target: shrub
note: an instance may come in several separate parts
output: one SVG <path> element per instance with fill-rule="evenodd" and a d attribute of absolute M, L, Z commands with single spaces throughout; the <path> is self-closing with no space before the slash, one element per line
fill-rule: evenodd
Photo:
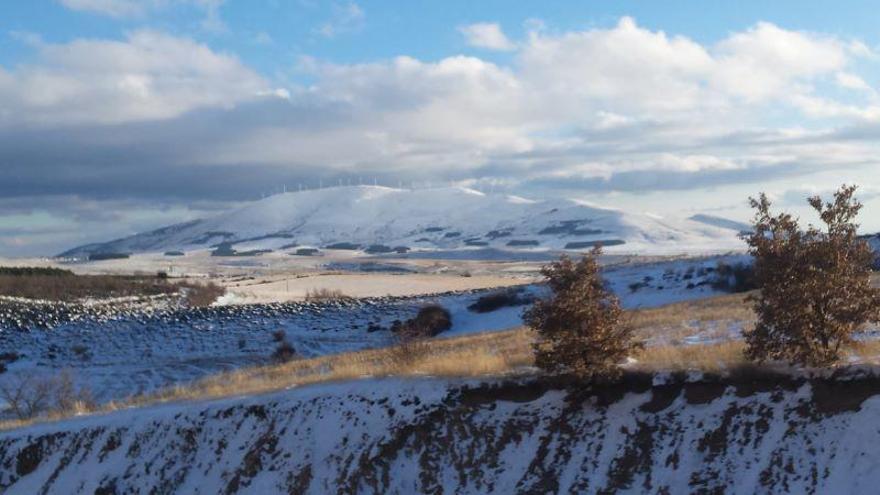
<path fill-rule="evenodd" d="M 796 219 L 786 213 L 771 215 L 769 199 L 762 193 L 758 199 L 749 199 L 755 210 L 754 231 L 746 238 L 755 261 L 755 277 L 761 292 L 751 297 L 758 320 L 754 328 L 745 335 L 747 357 L 759 362 L 774 358 L 814 366 L 825 366 L 839 360 L 841 347 L 852 342 L 853 333 L 866 322 L 877 319 L 880 314 L 880 290 L 871 287 L 870 277 L 873 254 L 867 243 L 857 237 L 857 225 L 854 221 L 862 206 L 853 196 L 856 187 L 843 185 L 835 194 L 833 202 L 825 203 L 817 196 L 807 200 L 825 225 L 822 230 L 811 225 L 805 230 L 801 230 Z"/>
<path fill-rule="evenodd" d="M 281 363 L 290 361 L 296 358 L 297 356 L 296 350 L 290 342 L 286 340 L 282 340 L 278 345 L 272 354 L 271 357 L 274 362 Z"/>
<path fill-rule="evenodd" d="M 429 342 L 426 338 L 422 337 L 399 336 L 397 344 L 387 348 L 387 360 L 393 369 L 400 370 L 409 368 L 430 356 L 432 350 Z"/>
<path fill-rule="evenodd" d="M 478 313 L 483 313 L 492 312 L 505 307 L 521 306 L 533 302 L 533 298 L 523 294 L 523 288 L 511 288 L 490 293 L 479 297 L 477 301 L 468 306 L 468 310 Z"/>
<path fill-rule="evenodd" d="M 451 328 L 452 324 L 451 314 L 448 310 L 439 305 L 429 305 L 420 309 L 415 317 L 404 322 L 396 321 L 392 325 L 391 330 L 402 340 L 432 337 Z"/>
<path fill-rule="evenodd" d="M 42 377 L 29 374 L 20 375 L 16 378 L 8 380 L 0 385 L 0 397 L 6 403 L 9 410 L 17 419 L 24 420 L 33 418 L 46 414 L 70 414 L 77 410 L 85 410 L 95 405 L 90 392 L 86 387 L 77 386 L 71 373 L 65 370 L 55 376 L 49 377 Z"/>
<path fill-rule="evenodd" d="M 642 344 L 635 341 L 633 327 L 624 321 L 619 299 L 605 286 L 597 260 L 602 251 L 595 247 L 590 254 L 585 254 L 578 263 L 564 255 L 557 261 L 542 268 L 542 273 L 546 279 L 551 292 L 549 297 L 537 301 L 524 315 L 524 322 L 538 333 L 534 348 L 536 366 L 549 373 L 569 373 L 581 378 L 593 379 L 611 377 L 619 374 L 619 364 Z"/>
<path fill-rule="evenodd" d="M 712 287 L 717 290 L 733 293 L 747 292 L 757 288 L 757 283 L 755 279 L 754 267 L 748 263 L 744 263 L 728 264 L 723 262 L 719 262 L 713 273 Z"/>
<path fill-rule="evenodd" d="M 78 357 L 83 360 L 87 360 L 91 359 L 91 355 L 87 346 L 81 344 L 77 344 L 71 347 L 72 352 Z"/>
<path fill-rule="evenodd" d="M 214 303 L 217 299 L 225 294 L 226 288 L 212 282 L 203 284 L 192 284 L 188 286 L 186 293 L 187 304 L 191 307 L 207 307 Z"/>

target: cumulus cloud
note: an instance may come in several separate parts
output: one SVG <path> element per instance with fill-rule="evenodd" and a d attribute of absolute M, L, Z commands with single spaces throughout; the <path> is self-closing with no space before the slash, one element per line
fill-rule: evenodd
<path fill-rule="evenodd" d="M 48 125 L 92 122 L 115 123 L 133 120 L 171 118 L 193 109 L 208 106 L 230 106 L 270 90 L 267 82 L 233 56 L 215 52 L 206 46 L 191 40 L 149 30 L 140 30 L 129 34 L 123 41 L 81 39 L 65 44 L 41 44 L 38 48 L 38 60 L 34 63 L 22 65 L 11 71 L 4 71 L 0 66 L 0 98 L 5 109 L 0 115 L 0 124 L 13 125 L 23 123 Z"/>
<path fill-rule="evenodd" d="M 491 50 L 504 51 L 514 50 L 516 46 L 505 34 L 497 23 L 475 23 L 459 27 L 459 30 L 465 37 L 468 44 L 479 48 L 483 48 Z"/>
<path fill-rule="evenodd" d="M 234 202 L 254 198 L 280 185 L 331 183 L 339 178 L 372 177 L 389 186 L 410 180 L 492 184 L 525 194 L 536 189 L 592 194 L 706 190 L 737 184 L 761 187 L 773 181 L 810 180 L 826 172 L 871 180 L 880 134 L 880 113 L 858 68 L 873 62 L 871 51 L 852 41 L 760 23 L 710 44 L 644 27 L 625 17 L 610 27 L 558 33 L 535 29 L 516 47 L 510 64 L 494 63 L 475 56 L 452 56 L 429 62 L 406 56 L 355 64 L 340 64 L 304 57 L 297 68 L 308 76 L 309 86 L 279 88 L 235 57 L 192 40 L 154 31 L 134 31 L 121 40 L 75 40 L 65 44 L 35 43 L 33 61 L 14 67 L 0 67 L 0 163 L 5 164 L 0 198 L 27 199 L 72 196 L 100 201 L 161 201 L 179 205 L 202 201 Z M 816 88 L 846 88 L 847 101 Z M 325 31 L 331 36 L 344 31 L 344 22 Z"/>

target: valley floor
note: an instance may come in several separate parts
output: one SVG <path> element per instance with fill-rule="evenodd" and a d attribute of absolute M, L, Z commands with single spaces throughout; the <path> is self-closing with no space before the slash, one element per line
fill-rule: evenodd
<path fill-rule="evenodd" d="M 725 294 L 713 273 L 720 263 L 737 263 L 742 257 L 722 257 L 644 260 L 613 259 L 605 271 L 608 284 L 620 297 L 645 349 L 630 357 L 623 382 L 587 388 L 574 383 L 550 383 L 533 369 L 532 331 L 521 327 L 522 303 L 480 312 L 473 307 L 483 296 L 512 287 L 525 297 L 540 297 L 546 289 L 535 283 L 536 264 L 415 261 L 405 265 L 407 272 L 374 272 L 376 260 L 336 259 L 300 272 L 276 275 L 254 268 L 211 275 L 232 293 L 219 306 L 64 321 L 46 327 L 0 328 L 0 387 L 24 378 L 69 373 L 97 399 L 94 406 L 34 422 L 3 422 L 0 434 L 0 493 L 118 493 L 149 491 L 168 493 L 515 493 L 700 492 L 751 493 L 868 492 L 875 482 L 870 460 L 879 439 L 870 419 L 879 411 L 880 380 L 856 370 L 846 379 L 809 377 L 794 369 L 756 372 L 743 362 L 741 334 L 754 318 L 743 294 Z M 393 321 L 410 318 L 425 304 L 440 304 L 451 311 L 453 328 L 426 343 L 397 345 L 389 329 Z M 374 291 L 395 286 L 408 295 L 309 302 L 276 294 L 298 279 L 297 291 L 346 287 L 360 295 L 352 281 L 358 277 Z M 867 327 L 846 357 L 870 371 L 880 355 L 876 329 Z M 434 294 L 414 290 L 422 280 L 458 280 L 466 290 Z M 281 339 L 291 342 L 299 359 L 278 365 L 268 358 Z"/>

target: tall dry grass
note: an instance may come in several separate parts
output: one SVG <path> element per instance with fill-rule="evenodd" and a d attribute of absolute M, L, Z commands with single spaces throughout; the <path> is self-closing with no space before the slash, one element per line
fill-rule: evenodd
<path fill-rule="evenodd" d="M 339 301 L 351 300 L 352 298 L 339 289 L 319 288 L 307 290 L 307 291 L 303 299 L 308 302 L 316 302 Z"/>
<path fill-rule="evenodd" d="M 236 370 L 215 375 L 193 382 L 103 405 L 87 411 L 80 410 L 57 413 L 39 420 L 53 420 L 77 414 L 147 406 L 165 402 L 199 400 L 241 395 L 261 394 L 304 385 L 372 377 L 409 377 L 418 376 L 473 377 L 535 372 L 532 344 L 536 335 L 531 329 L 521 328 L 456 337 L 418 340 L 391 347 L 332 355 Z M 717 372 L 735 368 L 744 362 L 741 341 L 684 346 L 678 345 L 654 345 L 638 351 L 630 368 L 647 372 L 696 370 L 707 372 Z M 730 319 L 753 318 L 741 295 L 723 297 L 630 312 L 631 322 L 645 335 L 669 329 L 687 329 L 692 332 L 701 331 L 693 322 L 713 323 L 718 317 Z M 0 429 L 23 426 L 33 421 L 0 422 Z M 876 347 L 880 354 L 880 342 Z"/>
<path fill-rule="evenodd" d="M 155 392 L 105 404 L 88 410 L 56 411 L 41 418 L 0 422 L 0 429 L 16 428 L 38 421 L 55 420 L 80 414 L 107 412 L 119 409 L 147 406 L 166 402 L 207 399 L 231 396 L 261 394 L 305 385 L 370 377 L 444 376 L 453 377 L 496 376 L 514 372 L 532 365 L 531 343 L 533 338 L 531 330 L 520 329 L 450 338 L 416 341 L 386 348 L 346 353 L 292 361 L 279 364 L 261 366 L 220 373 L 197 381 L 168 388 Z"/>

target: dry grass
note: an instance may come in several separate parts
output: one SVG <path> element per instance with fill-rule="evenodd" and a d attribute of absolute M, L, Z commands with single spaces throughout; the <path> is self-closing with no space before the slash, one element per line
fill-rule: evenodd
<path fill-rule="evenodd" d="M 681 346 L 674 346 L 670 345 L 645 348 L 632 357 L 637 360 L 630 368 L 636 370 L 650 372 L 666 371 L 670 372 L 683 371 L 697 371 L 709 373 L 722 373 L 745 365 L 747 362 L 743 353 L 744 347 L 742 341 L 729 341 L 719 343 L 699 345 Z"/>
<path fill-rule="evenodd" d="M 747 294 L 728 295 L 672 304 L 656 308 L 642 309 L 628 312 L 629 321 L 636 328 L 636 337 L 653 345 L 680 345 L 688 337 L 698 336 L 704 339 L 725 339 L 740 329 L 749 327 L 756 319 L 750 304 L 745 301 Z"/>
<path fill-rule="evenodd" d="M 186 288 L 186 298 L 187 304 L 191 307 L 205 307 L 209 306 L 226 293 L 226 289 L 218 284 L 211 282 L 203 283 L 190 282 L 179 285 Z"/>
<path fill-rule="evenodd" d="M 174 401 L 199 400 L 231 396 L 260 394 L 305 385 L 370 377 L 444 376 L 449 377 L 495 376 L 516 371 L 532 364 L 531 343 L 533 339 L 532 332 L 523 328 L 445 339 L 423 340 L 386 348 L 347 353 L 293 361 L 280 364 L 261 366 L 217 374 L 198 381 L 161 390 L 157 392 L 106 404 L 87 410 L 59 411 L 35 420 L 20 420 L 0 422 L 0 429 L 18 428 L 39 421 L 50 421 L 81 414 L 107 412 L 119 409 L 145 406 Z"/>
<path fill-rule="evenodd" d="M 866 364 L 880 364 L 880 340 L 871 340 L 867 341 L 856 341 L 845 350 L 843 360 L 853 363 Z"/>
<path fill-rule="evenodd" d="M 140 407 L 166 402 L 210 399 L 231 396 L 261 394 L 298 386 L 371 377 L 412 376 L 473 377 L 502 375 L 527 371 L 532 373 L 534 332 L 522 327 L 498 332 L 490 332 L 459 337 L 418 340 L 387 348 L 332 355 L 237 370 L 214 375 L 198 381 L 104 405 L 89 411 L 70 411 L 42 419 L 52 420 L 67 416 L 89 412 L 105 412 L 123 408 Z M 741 294 L 629 312 L 632 321 L 642 335 L 653 335 L 667 331 L 701 332 L 701 325 L 710 325 L 720 320 L 751 320 L 753 316 Z M 708 372 L 720 372 L 733 369 L 745 362 L 742 354 L 743 342 L 730 341 L 721 343 L 684 346 L 678 345 L 654 345 L 638 352 L 629 368 L 649 372 L 694 370 Z M 863 351 L 880 355 L 880 342 L 865 343 Z M 0 429 L 24 426 L 29 422 L 0 422 Z"/>
<path fill-rule="evenodd" d="M 312 289 L 307 291 L 304 298 L 308 302 L 342 301 L 352 299 L 352 298 L 338 289 L 318 288 L 320 289 Z"/>

